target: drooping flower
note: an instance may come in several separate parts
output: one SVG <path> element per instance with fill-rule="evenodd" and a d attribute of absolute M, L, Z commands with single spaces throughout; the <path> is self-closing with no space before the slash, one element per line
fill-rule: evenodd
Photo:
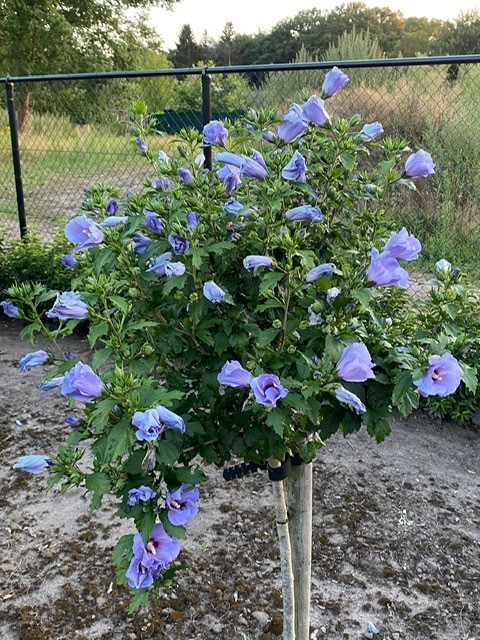
<path fill-rule="evenodd" d="M 193 176 L 189 170 L 185 168 L 179 168 L 177 172 L 178 175 L 181 183 L 188 185 L 192 184 L 194 180 Z"/>
<path fill-rule="evenodd" d="M 6 315 L 11 318 L 15 318 L 15 317 L 19 316 L 19 311 L 17 307 L 10 301 L 2 301 L 0 304 L 5 315 Z"/>
<path fill-rule="evenodd" d="M 383 251 L 388 253 L 396 259 L 411 260 L 417 259 L 418 255 L 421 250 L 421 245 L 418 239 L 411 235 L 410 236 L 404 226 L 399 233 L 392 232 L 390 238 L 385 245 Z"/>
<path fill-rule="evenodd" d="M 185 265 L 180 262 L 167 262 L 164 269 L 166 277 L 179 276 L 185 274 L 186 269 Z"/>
<path fill-rule="evenodd" d="M 203 294 L 208 300 L 214 304 L 219 304 L 224 300 L 225 296 L 225 292 L 213 281 L 207 281 L 203 287 Z"/>
<path fill-rule="evenodd" d="M 106 228 L 110 228 L 122 225 L 127 223 L 128 221 L 128 216 L 112 216 L 114 215 L 107 217 L 104 221 L 100 223 L 100 226 Z"/>
<path fill-rule="evenodd" d="M 397 260 L 389 252 L 385 252 L 380 253 L 376 248 L 371 249 L 371 262 L 366 272 L 368 279 L 373 282 L 378 286 L 401 286 L 407 289 L 409 280 L 408 272 L 400 266 Z"/>
<path fill-rule="evenodd" d="M 39 351 L 32 352 L 23 357 L 20 361 L 21 369 L 23 371 L 29 371 L 35 366 L 43 364 L 49 359 L 49 355 L 46 351 L 42 350 L 37 350 Z"/>
<path fill-rule="evenodd" d="M 253 150 L 251 159 L 245 156 L 242 157 L 242 163 L 240 167 L 240 177 L 250 177 L 255 178 L 260 180 L 264 180 L 267 175 L 267 170 L 266 165 L 261 154 L 257 151 Z"/>
<path fill-rule="evenodd" d="M 324 217 L 322 211 L 317 207 L 313 207 L 310 205 L 303 205 L 289 210 L 285 213 L 285 217 L 290 221 L 305 221 L 320 222 Z"/>
<path fill-rule="evenodd" d="M 332 287 L 327 290 L 326 295 L 326 300 L 328 303 L 332 303 L 338 296 L 340 293 L 340 289 L 337 287 Z"/>
<path fill-rule="evenodd" d="M 193 211 L 187 215 L 187 220 L 186 218 L 187 225 L 191 228 L 196 228 L 200 222 L 200 218 L 197 212 Z"/>
<path fill-rule="evenodd" d="M 58 387 L 62 385 L 64 380 L 64 376 L 59 376 L 46 381 L 39 386 L 39 389 L 44 392 L 46 392 Z"/>
<path fill-rule="evenodd" d="M 374 364 L 369 353 L 367 348 L 362 342 L 351 344 L 345 347 L 337 364 L 336 369 L 339 377 L 344 380 L 350 382 L 363 382 L 369 379 L 375 378 L 373 371 Z"/>
<path fill-rule="evenodd" d="M 139 232 L 135 232 L 133 238 L 133 249 L 136 255 L 140 255 L 144 254 L 149 246 L 153 243 L 153 240 Z"/>
<path fill-rule="evenodd" d="M 62 266 L 66 267 L 67 268 L 73 268 L 77 265 L 77 261 L 73 256 L 68 254 L 64 254 L 62 257 L 61 262 Z"/>
<path fill-rule="evenodd" d="M 136 435 L 138 440 L 143 441 L 149 441 L 156 440 L 165 428 L 171 428 L 183 433 L 186 427 L 183 418 L 160 404 L 154 408 L 143 411 L 137 411 L 132 418 L 132 424 L 137 427 Z"/>
<path fill-rule="evenodd" d="M 355 410 L 357 414 L 362 414 L 366 412 L 366 407 L 362 401 L 353 393 L 340 386 L 335 389 L 335 395 L 338 401 L 342 403 L 346 404 L 350 406 Z"/>
<path fill-rule="evenodd" d="M 340 90 L 348 83 L 349 79 L 347 75 L 341 71 L 338 67 L 334 66 L 326 75 L 324 81 L 322 85 L 322 90 L 326 97 L 331 97 Z"/>
<path fill-rule="evenodd" d="M 161 524 L 157 523 L 153 528 L 148 543 L 145 545 L 140 533 L 135 534 L 133 541 L 133 557 L 126 574 L 128 585 L 132 588 L 146 588 L 152 585 L 155 579 L 159 576 L 161 572 L 169 567 L 171 562 L 176 559 L 180 551 L 180 546 L 179 542 L 176 538 L 168 536 Z"/>
<path fill-rule="evenodd" d="M 288 180 L 296 182 L 306 182 L 306 172 L 307 168 L 306 165 L 305 160 L 301 154 L 296 150 L 292 158 L 288 163 L 282 170 L 282 177 Z"/>
<path fill-rule="evenodd" d="M 198 167 L 202 167 L 205 161 L 205 155 L 201 152 L 199 153 L 198 153 L 194 159 L 194 164 Z M 206 169 L 202 170 L 202 175 L 203 175 L 210 170 Z"/>
<path fill-rule="evenodd" d="M 169 157 L 164 150 L 159 150 L 158 154 L 157 155 L 158 162 L 161 163 L 169 164 L 170 160 L 169 161 Z"/>
<path fill-rule="evenodd" d="M 196 503 L 199 498 L 199 490 L 193 488 L 188 484 L 183 484 L 180 488 L 173 492 L 171 492 L 167 489 L 165 502 L 168 509 L 167 517 L 172 524 L 176 526 L 181 526 L 186 524 L 199 512 Z"/>
<path fill-rule="evenodd" d="M 235 215 L 242 214 L 243 216 L 247 216 L 251 214 L 251 210 L 246 208 L 244 205 L 234 198 L 232 196 L 223 206 L 223 211 L 230 214 Z"/>
<path fill-rule="evenodd" d="M 68 414 L 70 415 L 65 416 L 65 423 L 68 424 L 66 425 L 71 427 L 76 426 L 79 422 L 79 418 L 76 416 L 72 414 Z"/>
<path fill-rule="evenodd" d="M 243 263 L 244 268 L 248 270 L 254 268 L 262 266 L 269 267 L 273 265 L 273 259 L 267 256 L 255 255 L 250 255 L 244 258 Z"/>
<path fill-rule="evenodd" d="M 182 255 L 189 249 L 190 243 L 188 239 L 176 235 L 171 231 L 168 237 L 168 241 L 176 255 Z"/>
<path fill-rule="evenodd" d="M 160 189 L 167 192 L 171 190 L 171 182 L 168 178 L 163 176 L 158 176 L 160 177 L 155 178 L 153 182 L 153 187 L 156 189 Z"/>
<path fill-rule="evenodd" d="M 293 103 L 290 109 L 278 127 L 278 137 L 287 143 L 292 142 L 301 136 L 305 132 L 308 127 L 308 123 L 304 119 L 302 110 L 300 106 Z"/>
<path fill-rule="evenodd" d="M 234 360 L 232 361 L 227 361 L 222 368 L 221 372 L 218 374 L 217 379 L 220 384 L 231 387 L 248 387 L 253 377 L 251 373 L 243 368 L 239 361 Z"/>
<path fill-rule="evenodd" d="M 305 280 L 310 283 L 315 281 L 321 277 L 325 276 L 326 277 L 330 277 L 334 273 L 336 266 L 334 263 L 325 263 L 312 268 L 306 275 Z"/>
<path fill-rule="evenodd" d="M 145 502 L 156 497 L 157 493 L 147 486 L 143 485 L 139 487 L 129 490 L 128 495 L 127 504 L 130 506 L 134 506 L 139 505 L 140 501 Z"/>
<path fill-rule="evenodd" d="M 138 152 L 142 154 L 146 154 L 148 151 L 148 145 L 145 139 L 141 137 L 137 137 L 136 140 L 136 145 Z"/>
<path fill-rule="evenodd" d="M 22 471 L 33 474 L 38 474 L 44 471 L 53 464 L 53 463 L 49 456 L 45 455 L 33 454 L 31 455 L 21 456 L 13 466 L 13 468 L 17 470 Z"/>
<path fill-rule="evenodd" d="M 262 139 L 270 143 L 273 143 L 275 139 L 275 134 L 272 132 L 267 130 L 267 131 L 262 132 Z"/>
<path fill-rule="evenodd" d="M 232 193 L 241 182 L 240 169 L 232 165 L 227 165 L 218 170 L 217 174 L 219 178 L 223 183 L 225 187 L 225 195 L 229 197 Z"/>
<path fill-rule="evenodd" d="M 84 402 L 90 402 L 101 396 L 103 389 L 103 383 L 100 377 L 96 375 L 89 365 L 85 365 L 80 360 L 72 369 L 65 374 L 61 390 L 62 395 Z"/>
<path fill-rule="evenodd" d="M 67 223 L 65 229 L 65 235 L 68 240 L 74 244 L 79 245 L 74 248 L 73 253 L 83 250 L 103 242 L 104 238 L 104 234 L 103 233 L 92 220 L 88 219 L 85 215 L 81 215 L 74 218 Z"/>
<path fill-rule="evenodd" d="M 328 122 L 330 118 L 324 107 L 324 101 L 313 94 L 302 106 L 302 111 L 305 118 L 310 122 L 318 126 L 322 126 Z"/>
<path fill-rule="evenodd" d="M 110 216 L 114 216 L 119 210 L 119 205 L 116 199 L 112 198 L 107 202 L 106 209 L 106 213 Z"/>
<path fill-rule="evenodd" d="M 275 407 L 278 400 L 285 397 L 288 392 L 283 386 L 279 378 L 273 374 L 262 374 L 250 380 L 250 386 L 253 391 L 255 397 L 255 401 L 260 404 Z"/>
<path fill-rule="evenodd" d="M 414 381 L 414 385 L 417 386 L 419 392 L 423 397 L 434 395 L 444 397 L 455 392 L 461 381 L 461 370 L 456 359 L 449 353 L 447 352 L 442 355 L 434 355 L 429 358 L 429 367 L 423 377 Z"/>
<path fill-rule="evenodd" d="M 445 259 L 440 259 L 442 260 L 437 261 L 435 265 L 435 270 L 438 272 L 449 272 L 451 269 L 451 263 Z"/>
<path fill-rule="evenodd" d="M 369 124 L 365 124 L 359 134 L 360 139 L 365 142 L 372 140 L 382 133 L 384 132 L 382 125 L 377 121 Z"/>
<path fill-rule="evenodd" d="M 217 162 L 223 163 L 230 167 L 235 167 L 239 169 L 242 166 L 243 160 L 242 156 L 229 152 L 224 151 L 220 153 L 215 154 L 215 158 Z"/>
<path fill-rule="evenodd" d="M 172 257 L 172 252 L 166 252 L 158 256 L 153 258 L 151 267 L 147 269 L 147 272 L 154 272 L 157 276 L 161 276 L 165 275 L 165 268 L 167 264 L 171 261 Z"/>
<path fill-rule="evenodd" d="M 420 149 L 415 153 L 410 155 L 405 164 L 405 171 L 406 175 L 413 179 L 421 177 L 426 177 L 434 173 L 435 165 L 430 154 L 422 149 Z"/>
<path fill-rule="evenodd" d="M 229 133 L 223 123 L 217 120 L 213 120 L 203 127 L 203 131 L 204 139 L 204 143 L 208 145 L 215 144 L 224 145 L 229 136 Z"/>
<path fill-rule="evenodd" d="M 145 217 L 144 222 L 145 226 L 151 231 L 156 234 L 162 234 L 164 231 L 164 227 L 157 213 L 144 208 L 143 212 Z"/>
<path fill-rule="evenodd" d="M 52 309 L 46 312 L 46 315 L 50 318 L 57 318 L 61 320 L 70 319 L 83 319 L 87 317 L 88 313 L 88 306 L 83 302 L 81 294 L 71 291 L 58 294 Z"/>

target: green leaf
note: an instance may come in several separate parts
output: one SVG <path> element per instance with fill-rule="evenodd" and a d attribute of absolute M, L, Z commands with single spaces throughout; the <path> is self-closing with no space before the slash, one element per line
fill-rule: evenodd
<path fill-rule="evenodd" d="M 458 362 L 459 366 L 461 370 L 461 378 L 468 390 L 473 394 L 475 394 L 477 387 L 478 380 L 475 369 L 467 364 L 462 362 Z"/>
<path fill-rule="evenodd" d="M 402 371 L 396 376 L 395 383 L 392 395 L 392 403 L 397 407 L 401 414 L 405 417 L 411 413 L 413 409 L 417 408 L 419 403 L 419 395 L 413 386 L 413 380 L 411 371 Z"/>
<path fill-rule="evenodd" d="M 57 291 L 46 291 L 39 295 L 36 299 L 37 304 L 41 304 L 39 303 L 45 302 L 57 296 Z"/>
<path fill-rule="evenodd" d="M 207 480 L 207 475 L 198 467 L 193 468 L 191 467 L 180 467 L 175 469 L 175 475 L 177 479 L 180 484 L 189 484 L 196 485 L 201 483 Z"/>
<path fill-rule="evenodd" d="M 89 331 L 88 338 L 90 346 L 93 348 L 99 337 L 103 336 L 107 334 L 109 330 L 109 323 L 105 320 L 100 322 L 97 324 L 91 324 Z"/>
<path fill-rule="evenodd" d="M 227 251 L 231 250 L 235 248 L 235 244 L 231 242 L 223 241 L 222 242 L 218 242 L 206 247 L 208 251 L 209 252 L 218 253 L 222 253 L 223 251 Z"/>
<path fill-rule="evenodd" d="M 179 455 L 178 448 L 174 444 L 164 439 L 159 441 L 157 451 L 157 458 L 160 463 L 170 466 L 172 466 L 177 462 Z"/>
<path fill-rule="evenodd" d="M 97 371 L 108 359 L 112 353 L 112 349 L 108 347 L 107 348 L 103 348 L 96 351 L 93 356 L 92 361 L 92 368 Z"/>
<path fill-rule="evenodd" d="M 352 297 L 358 300 L 364 307 L 368 309 L 371 301 L 375 298 L 377 294 L 373 288 L 363 288 L 361 289 L 355 290 L 351 292 Z"/>
<path fill-rule="evenodd" d="M 261 331 L 257 338 L 257 346 L 261 348 L 271 343 L 278 335 L 280 330 L 272 327 L 263 331 Z"/>
<path fill-rule="evenodd" d="M 262 312 L 269 309 L 278 308 L 282 308 L 283 310 L 284 305 L 280 302 L 274 299 L 270 299 L 265 302 L 261 304 L 257 307 L 257 311 Z"/>
<path fill-rule="evenodd" d="M 347 153 L 342 153 L 339 157 L 339 159 L 341 163 L 348 171 L 352 171 L 354 168 L 356 164 L 356 159 L 355 155 Z"/>
<path fill-rule="evenodd" d="M 117 584 L 127 584 L 126 575 L 125 575 L 132 557 L 133 534 L 129 534 L 121 537 L 112 550 L 112 561 L 116 568 L 117 580 Z"/>
<path fill-rule="evenodd" d="M 168 295 L 172 290 L 177 289 L 182 289 L 185 285 L 187 277 L 187 273 L 182 275 L 169 277 L 166 281 L 163 288 L 163 294 Z"/>
<path fill-rule="evenodd" d="M 131 598 L 128 610 L 128 614 L 130 615 L 134 613 L 140 609 L 148 609 L 151 591 L 148 589 L 142 588 L 144 589 L 130 589 Z"/>
<path fill-rule="evenodd" d="M 128 314 L 129 308 L 129 306 L 126 300 L 120 296 L 114 294 L 109 296 L 109 301 L 110 301 L 117 307 L 121 310 L 122 310 L 125 315 Z"/>
<path fill-rule="evenodd" d="M 259 294 L 264 295 L 268 291 L 273 290 L 276 284 L 277 284 L 281 281 L 285 274 L 273 271 L 274 272 L 269 272 L 264 275 L 261 282 L 259 286 Z"/>
<path fill-rule="evenodd" d="M 192 255 L 192 266 L 197 269 L 201 269 L 203 258 L 208 257 L 208 253 L 203 248 L 199 247 L 190 247 L 186 253 L 185 256 Z"/>
<path fill-rule="evenodd" d="M 390 171 L 394 166 L 395 165 L 395 161 L 393 160 L 391 161 L 386 161 L 379 163 L 378 167 L 380 171 L 383 176 L 387 176 Z"/>
<path fill-rule="evenodd" d="M 229 338 L 224 331 L 219 331 L 215 336 L 215 341 L 214 339 L 216 353 L 220 355 L 228 349 L 229 343 Z"/>
<path fill-rule="evenodd" d="M 169 535 L 174 537 L 178 539 L 184 539 L 186 535 L 186 528 L 183 526 L 177 526 L 172 524 L 168 518 L 168 511 L 165 510 L 160 513 L 160 519 L 163 525 L 165 532 Z"/>
<path fill-rule="evenodd" d="M 150 508 L 144 508 L 147 510 L 142 510 L 139 515 L 136 516 L 134 520 L 138 531 L 141 533 L 143 541 L 146 545 L 149 539 L 154 525 L 156 520 L 156 514 L 154 510 Z"/>
<path fill-rule="evenodd" d="M 94 472 L 86 477 L 86 481 L 85 484 L 87 489 L 91 491 L 97 492 L 103 495 L 110 492 L 110 482 L 108 478 L 105 473 Z"/>
<path fill-rule="evenodd" d="M 286 421 L 286 413 L 279 408 L 275 408 L 267 414 L 265 421 L 268 426 L 273 428 L 274 432 L 282 438 L 284 434 L 284 429 Z"/>

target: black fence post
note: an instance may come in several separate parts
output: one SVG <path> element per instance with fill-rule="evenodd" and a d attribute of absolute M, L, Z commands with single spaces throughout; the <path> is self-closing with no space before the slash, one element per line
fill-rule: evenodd
<path fill-rule="evenodd" d="M 207 72 L 207 67 L 204 67 L 202 71 L 202 117 L 204 126 L 211 121 L 211 78 Z M 204 166 L 207 169 L 211 170 L 212 166 L 212 149 L 209 145 L 204 147 L 204 153 L 205 157 Z"/>
<path fill-rule="evenodd" d="M 27 234 L 27 228 L 23 188 L 23 184 L 21 172 L 21 166 L 17 123 L 14 98 L 14 83 L 7 79 L 6 83 L 6 87 L 8 114 L 10 130 L 12 153 L 13 165 L 15 178 L 15 182 L 17 205 L 20 233 L 22 238 Z"/>

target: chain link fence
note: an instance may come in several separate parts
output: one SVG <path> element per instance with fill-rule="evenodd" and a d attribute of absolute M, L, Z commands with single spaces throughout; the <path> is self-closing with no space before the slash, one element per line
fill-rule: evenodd
<path fill-rule="evenodd" d="M 480 59 L 479 55 L 430 59 L 362 61 L 156 71 L 4 79 L 12 94 L 15 119 L 7 111 L 7 92 L 0 99 L 0 140 L 2 192 L 0 196 L 0 225 L 7 237 L 17 237 L 26 230 L 49 238 L 79 209 L 86 186 L 99 183 L 107 184 L 122 191 L 140 188 L 149 175 L 149 167 L 132 149 L 127 117 L 134 100 L 145 100 L 150 113 L 158 115 L 158 128 L 165 132 L 148 143 L 169 153 L 176 152 L 175 132 L 182 127 L 194 126 L 200 129 L 209 118 L 226 116 L 239 117 L 250 109 L 269 108 L 284 114 L 292 101 L 302 101 L 314 93 L 319 94 L 326 70 L 335 64 L 344 68 L 350 77 L 349 85 L 328 101 L 328 110 L 333 116 L 349 117 L 358 113 L 364 122 L 380 121 L 387 135 L 400 136 L 409 142 L 413 150 L 422 147 L 430 152 L 436 163 L 436 174 L 416 192 L 403 193 L 389 202 L 389 213 L 423 242 L 423 259 L 432 261 L 441 256 L 460 266 L 480 267 Z M 12 137 L 10 127 L 18 128 Z"/>

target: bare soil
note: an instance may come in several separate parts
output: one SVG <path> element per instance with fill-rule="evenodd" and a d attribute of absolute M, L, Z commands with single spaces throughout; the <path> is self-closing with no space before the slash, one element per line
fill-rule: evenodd
<path fill-rule="evenodd" d="M 134 529 L 114 517 L 114 501 L 107 501 L 101 511 L 89 515 L 88 500 L 80 489 L 63 494 L 46 490 L 46 478 L 14 472 L 11 467 L 20 454 L 52 452 L 66 437 L 66 404 L 57 389 L 45 395 L 37 390 L 43 378 L 41 370 L 20 373 L 17 361 L 31 348 L 18 339 L 18 324 L 2 321 L 0 328 L 0 640 L 178 640 L 213 639 L 264 640 L 282 637 L 281 594 L 276 537 L 269 482 L 263 472 L 226 483 L 220 470 L 209 468 L 210 479 L 202 488 L 201 512 L 191 524 L 179 559 L 190 567 L 148 610 L 127 616 L 128 592 L 115 586 L 110 554 L 117 537 Z M 363 432 L 346 439 L 334 437 L 314 462 L 314 538 L 311 640 L 349 640 L 373 637 L 367 631 L 368 621 L 376 624 L 382 640 L 480 640 L 480 478 L 480 432 L 451 423 L 435 423 L 421 413 L 407 421 L 395 420 L 391 437 L 378 446 Z M 68 342 L 70 351 L 85 353 L 88 347 L 77 338 Z"/>

